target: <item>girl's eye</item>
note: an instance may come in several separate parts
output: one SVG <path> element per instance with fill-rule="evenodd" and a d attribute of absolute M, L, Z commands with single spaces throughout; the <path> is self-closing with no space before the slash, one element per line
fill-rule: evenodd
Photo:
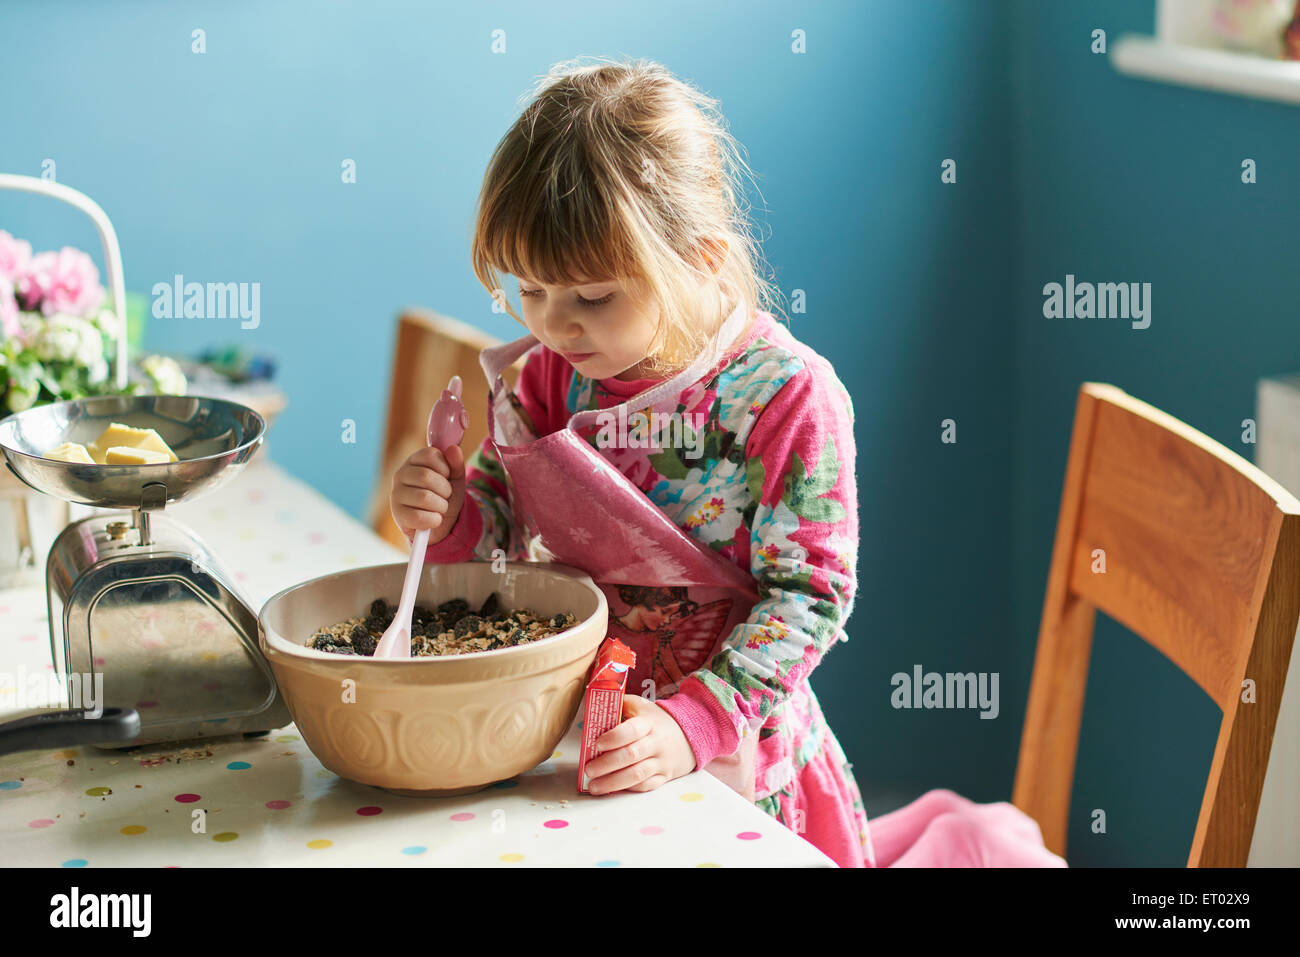
<path fill-rule="evenodd" d="M 585 307 L 596 307 L 608 303 L 614 297 L 614 293 L 612 292 L 605 296 L 594 300 L 589 300 L 579 295 L 578 300 L 580 304 Z"/>

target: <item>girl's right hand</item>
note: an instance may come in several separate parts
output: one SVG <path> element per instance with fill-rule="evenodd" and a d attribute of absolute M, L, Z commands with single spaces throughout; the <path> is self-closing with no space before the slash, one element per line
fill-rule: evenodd
<path fill-rule="evenodd" d="M 398 527 L 410 541 L 419 529 L 430 529 L 428 545 L 442 541 L 454 526 L 463 504 L 465 491 L 465 466 L 463 452 L 459 446 L 450 446 L 445 451 L 426 446 L 413 453 L 395 473 L 390 494 L 390 512 Z"/>

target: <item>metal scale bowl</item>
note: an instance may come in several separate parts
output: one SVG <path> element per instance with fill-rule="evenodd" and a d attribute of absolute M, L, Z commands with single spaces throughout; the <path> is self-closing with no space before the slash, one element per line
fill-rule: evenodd
<path fill-rule="evenodd" d="M 130 520 L 104 513 L 70 523 L 54 541 L 47 559 L 46 576 L 51 648 L 55 668 L 69 684 L 92 692 L 101 679 L 103 706 L 138 710 L 141 732 L 130 739 L 95 743 L 107 748 L 270 730 L 291 723 L 269 666 L 259 650 L 256 611 L 241 597 L 230 576 L 192 530 L 163 514 L 165 507 L 222 486 L 242 470 L 264 438 L 265 422 L 258 413 L 238 403 L 204 396 L 146 395 L 90 397 L 35 407 L 0 420 L 0 447 L 11 471 L 32 488 L 84 506 L 131 510 Z M 92 443 L 112 422 L 156 430 L 178 457 L 178 462 L 146 465 L 88 465 L 41 458 L 40 454 L 64 442 Z"/>

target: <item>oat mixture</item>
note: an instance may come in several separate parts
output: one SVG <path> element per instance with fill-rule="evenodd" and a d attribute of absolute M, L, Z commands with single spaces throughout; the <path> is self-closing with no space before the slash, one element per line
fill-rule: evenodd
<path fill-rule="evenodd" d="M 545 617 L 527 609 L 508 611 L 501 606 L 498 596 L 494 591 L 476 611 L 464 599 L 452 599 L 432 609 L 417 603 L 413 608 L 411 632 L 411 656 L 440 656 L 491 650 L 523 644 L 552 636 L 577 624 L 577 617 L 568 613 Z M 318 650 L 345 655 L 373 656 L 380 639 L 394 618 L 396 608 L 379 597 L 370 604 L 368 614 L 347 619 L 322 629 L 309 640 L 308 646 Z"/>

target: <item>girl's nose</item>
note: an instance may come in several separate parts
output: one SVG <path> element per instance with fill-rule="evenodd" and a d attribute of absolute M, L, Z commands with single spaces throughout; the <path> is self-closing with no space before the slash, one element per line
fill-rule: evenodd
<path fill-rule="evenodd" d="M 561 344 L 569 340 L 575 340 L 581 337 L 582 331 L 581 325 L 573 319 L 572 315 L 566 308 L 548 303 L 543 318 L 543 330 L 547 338 L 554 342 Z"/>

